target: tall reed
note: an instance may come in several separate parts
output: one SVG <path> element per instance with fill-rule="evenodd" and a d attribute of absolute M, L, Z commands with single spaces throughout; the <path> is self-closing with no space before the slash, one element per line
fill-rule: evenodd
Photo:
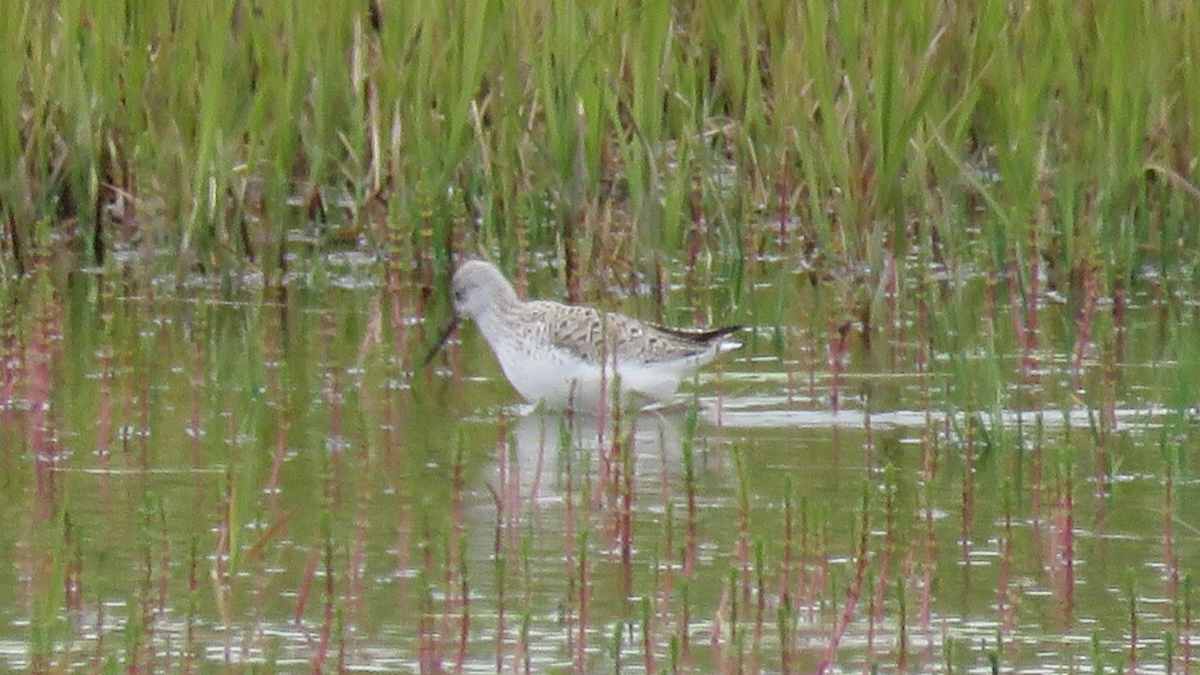
<path fill-rule="evenodd" d="M 1024 302 L 1035 303 L 1043 264 L 1052 284 L 1070 286 L 1074 274 L 1099 263 L 1105 288 L 1121 297 L 1129 276 L 1170 256 L 1194 257 L 1198 235 L 1187 225 L 1200 210 L 1196 148 L 1200 146 L 1200 103 L 1186 94 L 1200 86 L 1195 57 L 1200 9 L 1184 0 L 1141 5 L 1031 5 L 1014 8 L 1001 1 L 918 7 L 901 1 L 794 4 L 772 0 L 730 9 L 719 3 L 641 5 L 615 0 L 589 5 L 547 0 L 508 5 L 491 0 L 454 7 L 428 0 L 394 4 L 326 2 L 319 17 L 286 0 L 250 6 L 236 0 L 167 7 L 129 0 L 101 11 L 79 0 L 49 4 L 17 0 L 1 7 L 0 87 L 0 163 L 11 169 L 0 183 L 0 269 L 27 271 L 35 223 L 50 216 L 80 261 L 102 263 L 110 252 L 142 240 L 179 254 L 158 262 L 181 274 L 258 265 L 273 273 L 287 262 L 291 230 L 310 228 L 319 246 L 365 245 L 382 251 L 390 240 L 425 259 L 478 245 L 524 261 L 530 248 L 561 251 L 572 275 L 617 258 L 651 261 L 659 250 L 698 250 L 737 270 L 765 231 L 781 247 L 833 271 L 871 259 L 880 244 L 898 258 L 912 244 L 940 247 L 936 257 L 971 260 L 983 245 L 992 270 L 1014 270 Z"/>

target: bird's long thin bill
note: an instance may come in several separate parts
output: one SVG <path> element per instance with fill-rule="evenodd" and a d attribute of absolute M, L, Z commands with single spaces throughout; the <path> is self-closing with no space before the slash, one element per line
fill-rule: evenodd
<path fill-rule="evenodd" d="M 430 364 L 447 341 L 459 322 L 459 318 L 456 316 L 450 320 L 440 333 L 435 343 L 423 361 L 422 368 L 426 367 Z"/>

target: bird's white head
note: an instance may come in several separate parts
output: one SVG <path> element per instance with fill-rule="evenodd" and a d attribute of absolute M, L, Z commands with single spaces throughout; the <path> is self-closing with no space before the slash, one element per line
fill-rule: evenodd
<path fill-rule="evenodd" d="M 490 310 L 518 302 L 518 297 L 513 287 L 496 266 L 488 262 L 480 260 L 470 260 L 462 264 L 453 275 L 451 286 L 454 310 L 459 317 L 475 319 Z"/>

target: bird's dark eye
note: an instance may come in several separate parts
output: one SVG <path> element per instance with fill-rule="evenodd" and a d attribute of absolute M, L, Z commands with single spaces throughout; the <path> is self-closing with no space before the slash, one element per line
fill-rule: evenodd
<path fill-rule="evenodd" d="M 462 303 L 465 298 L 465 293 L 461 290 L 455 290 L 453 293 L 453 299 L 455 303 Z"/>

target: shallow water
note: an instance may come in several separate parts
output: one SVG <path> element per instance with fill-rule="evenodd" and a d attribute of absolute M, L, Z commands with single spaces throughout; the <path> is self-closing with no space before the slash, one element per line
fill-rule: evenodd
<path fill-rule="evenodd" d="M 121 667 L 151 671 L 208 671 L 251 664 L 269 673 L 323 670 L 513 672 L 862 672 L 865 663 L 885 671 L 1054 672 L 1134 668 L 1139 672 L 1185 672 L 1196 658 L 1191 581 L 1200 567 L 1195 390 L 1187 382 L 1194 349 L 1178 346 L 1196 331 L 1195 298 L 1131 302 L 1122 358 L 1115 357 L 1115 329 L 1103 314 L 1081 350 L 1070 308 L 1048 301 L 1041 311 L 1037 344 L 1023 364 L 1006 298 L 989 307 L 985 279 L 967 279 L 923 318 L 901 297 L 868 346 L 856 330 L 840 343 L 836 292 L 812 287 L 778 288 L 779 278 L 750 281 L 736 321 L 754 324 L 742 349 L 708 370 L 669 408 L 595 419 L 534 411 L 520 403 L 472 327 L 431 371 L 410 372 L 436 327 L 424 326 L 415 296 L 381 287 L 369 260 L 329 259 L 318 273 L 289 281 L 286 292 L 242 283 L 173 285 L 90 273 L 7 286 L 0 340 L 0 560 L 0 661 L 6 669 Z M 685 299 L 728 297 L 705 289 L 675 288 L 667 316 L 677 322 L 696 315 Z M 607 299 L 613 308 L 648 316 L 638 300 Z M 543 275 L 534 279 L 539 296 L 556 293 Z"/>

